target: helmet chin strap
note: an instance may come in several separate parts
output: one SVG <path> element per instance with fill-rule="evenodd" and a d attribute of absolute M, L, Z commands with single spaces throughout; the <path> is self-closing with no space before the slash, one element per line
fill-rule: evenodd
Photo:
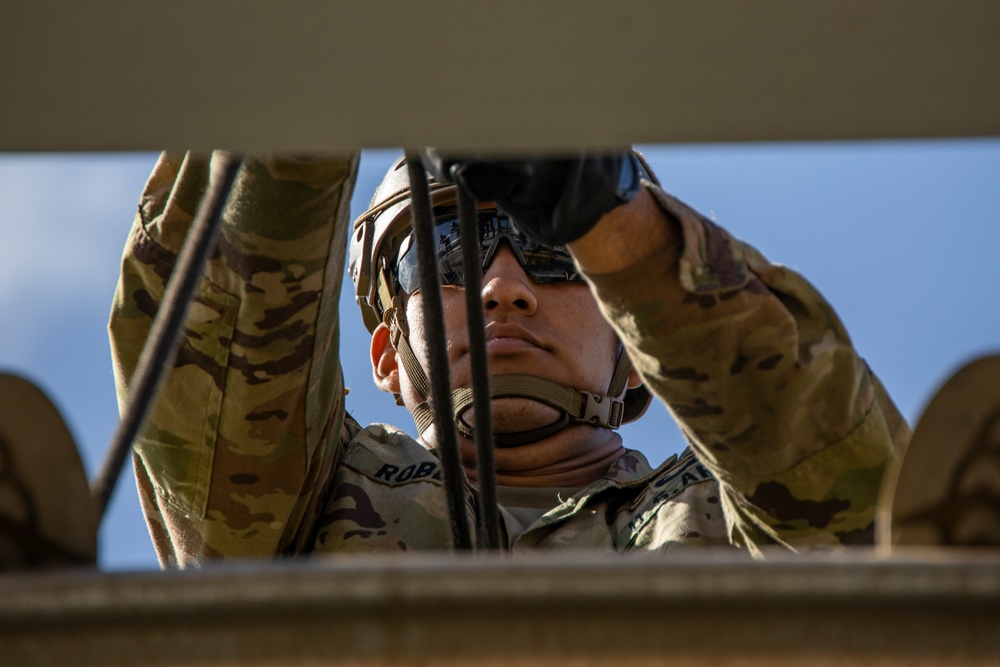
<path fill-rule="evenodd" d="M 619 342 L 615 369 L 606 394 L 598 394 L 573 388 L 554 381 L 527 374 L 499 374 L 491 377 L 491 398 L 523 398 L 540 402 L 559 411 L 562 416 L 551 424 L 530 430 L 507 433 L 494 433 L 494 441 L 499 446 L 516 446 L 533 443 L 551 436 L 572 424 L 584 424 L 600 428 L 618 429 L 623 421 L 625 405 L 624 400 L 631 363 Z M 384 286 L 387 282 L 382 275 L 380 290 L 384 303 L 392 304 L 384 311 L 383 322 L 390 327 L 391 343 L 396 350 L 411 384 L 422 400 L 411 411 L 419 433 L 423 434 L 433 424 L 433 410 L 430 405 L 430 381 L 408 342 L 408 329 L 401 300 L 390 295 Z M 465 412 L 474 405 L 472 385 L 466 385 L 452 391 L 453 412 L 459 433 L 466 438 L 474 439 L 474 430 L 464 417 Z"/>
<path fill-rule="evenodd" d="M 585 424 L 601 428 L 617 429 L 621 424 L 624 411 L 624 387 L 618 396 L 612 394 L 614 382 L 606 395 L 578 390 L 550 380 L 526 374 L 503 374 L 491 377 L 491 398 L 526 398 L 543 403 L 562 412 L 560 418 L 551 424 L 535 429 L 510 433 L 494 433 L 494 440 L 498 446 L 516 446 L 535 442 L 555 434 L 571 424 Z M 473 404 L 473 394 L 471 386 L 463 386 L 452 392 L 453 406 L 457 427 L 461 435 L 470 438 L 474 437 L 473 427 L 464 419 L 464 414 Z M 624 364 L 624 375 L 626 380 L 630 364 L 627 357 L 619 352 L 617 368 Z"/>
<path fill-rule="evenodd" d="M 584 424 L 600 428 L 617 429 L 622 423 L 624 412 L 624 397 L 631 364 L 619 345 L 618 359 L 612 381 L 606 394 L 600 394 L 579 390 L 548 379 L 525 374 L 499 374 L 491 377 L 491 398 L 523 398 L 538 401 L 559 411 L 562 415 L 553 423 L 539 428 L 510 433 L 494 432 L 494 441 L 499 446 L 516 446 L 533 443 L 551 436 L 572 424 Z M 474 405 L 472 385 L 465 385 L 452 392 L 453 411 L 459 433 L 466 438 L 474 439 L 474 428 L 465 418 L 465 412 Z M 427 386 L 427 380 L 405 337 L 401 335 L 397 349 L 407 373 L 419 394 L 421 385 Z M 423 434 L 433 423 L 433 412 L 425 394 L 420 395 L 425 399 L 411 410 L 419 432 Z"/>

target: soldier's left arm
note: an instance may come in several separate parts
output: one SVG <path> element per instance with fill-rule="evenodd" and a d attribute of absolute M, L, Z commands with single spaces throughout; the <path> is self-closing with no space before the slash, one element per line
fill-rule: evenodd
<path fill-rule="evenodd" d="M 700 459 L 718 478 L 732 542 L 754 549 L 766 544 L 804 545 L 870 543 L 877 495 L 885 467 L 904 449 L 910 430 L 875 377 L 857 353 L 835 311 L 801 275 L 773 263 L 656 186 L 646 186 L 637 198 L 605 215 L 593 230 L 569 246 L 610 322 L 614 325 L 645 382 L 668 406 Z"/>

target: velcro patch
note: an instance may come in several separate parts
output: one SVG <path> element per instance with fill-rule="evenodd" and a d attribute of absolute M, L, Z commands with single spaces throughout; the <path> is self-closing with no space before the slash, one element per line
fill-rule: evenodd
<path fill-rule="evenodd" d="M 441 463 L 424 449 L 416 444 L 417 451 L 407 452 L 387 451 L 385 456 L 378 455 L 382 452 L 373 451 L 367 443 L 351 447 L 342 464 L 374 482 L 390 486 L 396 486 L 417 482 L 430 482 L 443 485 Z M 406 454 L 415 454 L 407 457 Z"/>

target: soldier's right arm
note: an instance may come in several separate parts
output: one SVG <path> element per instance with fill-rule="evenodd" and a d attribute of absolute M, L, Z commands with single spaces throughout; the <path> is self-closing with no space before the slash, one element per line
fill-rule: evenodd
<path fill-rule="evenodd" d="M 224 212 L 217 244 L 188 315 L 179 354 L 166 376 L 147 424 L 134 443 L 133 456 L 141 499 L 161 564 L 190 565 L 213 557 L 270 556 L 301 550 L 313 529 L 317 502 L 330 478 L 344 430 L 343 383 L 338 355 L 337 307 L 344 262 L 349 202 L 356 174 L 357 155 L 335 157 L 293 158 L 246 158 Z M 120 406 L 128 397 L 130 379 L 183 240 L 208 182 L 209 156 L 163 153 L 143 192 L 125 251 L 109 327 Z"/>

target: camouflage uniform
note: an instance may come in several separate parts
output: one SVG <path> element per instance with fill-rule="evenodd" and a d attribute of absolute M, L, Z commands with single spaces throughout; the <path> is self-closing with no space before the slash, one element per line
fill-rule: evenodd
<path fill-rule="evenodd" d="M 183 346 L 133 452 L 139 489 L 153 540 L 163 563 L 189 565 L 211 558 L 337 551 L 448 549 L 450 542 L 440 468 L 436 455 L 402 432 L 378 424 L 363 428 L 346 413 L 338 346 L 337 310 L 357 156 L 337 158 L 259 158 L 246 161 L 226 209 L 220 239 L 188 318 Z M 522 531 L 504 509 L 505 543 L 510 550 L 576 547 L 612 551 L 636 549 L 664 550 L 694 543 L 732 544 L 752 550 L 774 542 L 790 546 L 871 543 L 876 496 L 883 469 L 905 444 L 907 426 L 852 346 L 834 311 L 801 276 L 766 259 L 658 188 L 651 191 L 661 206 L 680 221 L 684 236 L 680 262 L 657 256 L 619 274 L 590 277 L 594 292 L 649 387 L 666 402 L 692 446 L 654 471 L 639 452 L 629 451 L 600 480 L 574 494 Z M 127 245 L 110 325 L 120 400 L 128 396 L 128 382 L 181 243 L 209 176 L 205 157 L 164 154 L 149 180 Z M 466 506 L 469 522 L 476 522 L 477 498 L 470 487 Z"/>

